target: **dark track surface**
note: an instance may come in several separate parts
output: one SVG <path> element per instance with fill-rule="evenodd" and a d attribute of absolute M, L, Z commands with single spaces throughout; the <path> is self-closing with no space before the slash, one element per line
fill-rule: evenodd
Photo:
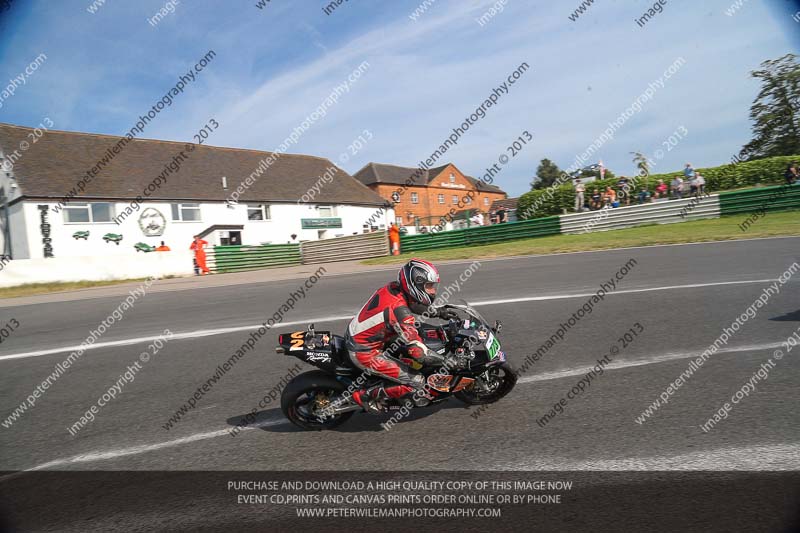
<path fill-rule="evenodd" d="M 478 307 L 482 314 L 505 323 L 501 341 L 512 362 L 518 365 L 579 308 L 595 290 L 632 257 L 637 263 L 616 289 L 523 376 L 511 395 L 474 420 L 470 410 L 454 401 L 435 409 L 418 411 L 386 433 L 378 423 L 383 419 L 358 414 L 338 430 L 325 433 L 300 432 L 284 421 L 276 403 L 258 414 L 258 426 L 232 438 L 227 432 L 284 376 L 295 360 L 273 354 L 277 333 L 297 328 L 278 325 L 198 402 L 197 406 L 169 431 L 161 426 L 247 337 L 249 330 L 171 340 L 97 416 L 96 420 L 73 437 L 67 430 L 144 350 L 147 342 L 89 350 L 10 428 L 0 428 L 0 468 L 9 471 L 35 468 L 81 470 L 485 470 L 498 471 L 543 470 L 800 470 L 800 348 L 784 356 L 754 392 L 734 407 L 728 418 L 706 434 L 699 427 L 753 375 L 800 325 L 800 271 L 651 418 L 640 425 L 633 420 L 762 293 L 764 288 L 800 259 L 800 237 L 685 246 L 659 247 L 483 262 L 459 295 L 472 302 L 494 301 Z M 175 333 L 255 325 L 265 320 L 301 282 L 296 281 L 148 294 L 98 342 L 156 336 L 166 328 Z M 5 308 L 3 319 L 17 318 L 22 327 L 2 345 L 2 356 L 77 345 L 120 303 L 117 297 Z M 285 319 L 289 322 L 314 320 L 318 328 L 341 332 L 348 321 L 321 319 L 352 314 L 372 289 L 388 280 L 388 271 L 322 279 Z M 69 353 L 0 360 L 3 421 Z M 612 359 L 616 363 L 544 428 L 536 423 L 636 321 L 645 331 Z M 444 265 L 442 287 L 453 281 L 468 265 Z M 447 451 L 409 452 L 432 438 Z M 361 454 L 347 452 L 368 444 L 380 452 Z M 504 303 L 508 299 L 545 296 L 551 299 Z M 63 528 L 78 527 L 64 518 Z"/>

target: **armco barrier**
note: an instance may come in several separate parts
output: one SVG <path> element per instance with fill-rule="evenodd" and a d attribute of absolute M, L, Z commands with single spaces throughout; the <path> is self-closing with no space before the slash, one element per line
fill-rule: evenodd
<path fill-rule="evenodd" d="M 726 215 L 742 213 L 749 213 L 762 210 L 771 211 L 800 208 L 800 184 L 754 188 L 745 190 L 720 193 L 720 209 L 722 215 Z"/>
<path fill-rule="evenodd" d="M 719 218 L 720 214 L 719 196 L 715 194 L 708 196 L 699 196 L 695 198 L 687 198 L 679 200 L 665 200 L 651 203 L 579 213 L 560 215 L 562 233 L 573 234 L 597 231 L 619 229 L 654 223 L 660 224 L 707 218 Z"/>
<path fill-rule="evenodd" d="M 491 244 L 497 242 L 549 235 L 560 234 L 560 224 L 558 216 L 548 217 L 525 221 L 492 225 L 437 233 L 430 233 L 406 236 L 401 237 L 401 253 L 414 252 L 440 248 Z"/>
<path fill-rule="evenodd" d="M 389 245 L 387 232 L 382 231 L 352 236 L 304 242 L 301 245 L 302 264 L 306 264 L 363 259 L 389 255 Z"/>
<path fill-rule="evenodd" d="M 281 245 L 244 246 L 216 246 L 208 252 L 207 257 L 208 268 L 214 273 L 235 272 L 281 266 L 300 265 L 300 244 L 283 244 Z"/>

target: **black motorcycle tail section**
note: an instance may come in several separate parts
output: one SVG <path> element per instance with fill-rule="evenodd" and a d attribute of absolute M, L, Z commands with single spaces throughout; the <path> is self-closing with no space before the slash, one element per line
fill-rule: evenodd
<path fill-rule="evenodd" d="M 344 348 L 342 339 L 326 331 L 311 333 L 307 331 L 299 331 L 280 335 L 277 351 L 299 359 L 332 374 L 336 374 L 337 368 L 341 368 Z"/>

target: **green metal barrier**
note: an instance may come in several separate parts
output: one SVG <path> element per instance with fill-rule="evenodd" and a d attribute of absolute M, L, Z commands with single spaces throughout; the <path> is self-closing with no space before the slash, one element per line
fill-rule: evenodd
<path fill-rule="evenodd" d="M 748 213 L 762 210 L 773 211 L 800 208 L 800 184 L 786 185 L 754 188 L 740 191 L 720 192 L 719 197 L 721 216 L 740 213 Z"/>
<path fill-rule="evenodd" d="M 406 253 L 442 248 L 482 245 L 511 240 L 523 239 L 533 237 L 559 234 L 561 230 L 559 216 L 549 217 L 517 222 L 435 233 L 401 236 L 401 252 Z"/>
<path fill-rule="evenodd" d="M 281 245 L 246 246 L 214 246 L 212 254 L 209 254 L 211 270 L 218 273 L 227 272 L 234 272 L 282 266 L 301 265 L 300 244 L 283 244 Z"/>

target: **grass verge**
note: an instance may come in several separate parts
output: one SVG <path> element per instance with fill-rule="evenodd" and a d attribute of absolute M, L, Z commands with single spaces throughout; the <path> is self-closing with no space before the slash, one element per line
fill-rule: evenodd
<path fill-rule="evenodd" d="M 53 283 L 44 283 L 28 284 L 4 288 L 0 288 L 0 299 L 5 298 L 10 298 L 76 290 L 97 287 L 142 281 L 147 278 L 135 279 L 116 280 L 102 281 L 88 281 Z"/>
<path fill-rule="evenodd" d="M 431 250 L 365 260 L 363 264 L 395 264 L 416 256 L 431 260 L 445 260 L 472 259 L 599 250 L 640 246 L 745 239 L 763 237 L 800 235 L 800 210 L 769 212 L 743 233 L 738 226 L 747 218 L 746 214 L 734 215 L 713 219 L 670 224 L 656 224 L 624 229 L 573 235 L 558 235 L 503 242 L 498 244 Z"/>

